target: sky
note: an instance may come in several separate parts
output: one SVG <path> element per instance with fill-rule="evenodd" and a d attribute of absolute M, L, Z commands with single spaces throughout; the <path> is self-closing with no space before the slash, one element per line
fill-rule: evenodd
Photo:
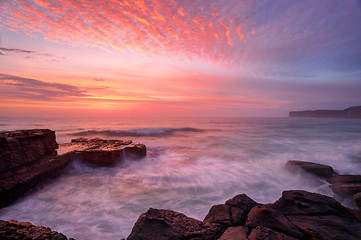
<path fill-rule="evenodd" d="M 0 0 L 0 116 L 64 116 L 83 115 L 138 116 L 177 116 L 286 117 L 291 110 L 322 109 L 341 109 L 361 104 L 361 0 L 355 0 L 186 0 L 85 0 L 81 1 L 71 0 Z"/>

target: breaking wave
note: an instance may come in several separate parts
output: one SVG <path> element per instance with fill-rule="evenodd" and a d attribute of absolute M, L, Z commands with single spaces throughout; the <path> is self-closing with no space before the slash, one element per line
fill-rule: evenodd
<path fill-rule="evenodd" d="M 195 128 L 186 127 L 184 128 L 139 128 L 127 130 L 93 130 L 81 131 L 73 133 L 69 135 L 84 136 L 104 135 L 109 136 L 129 136 L 136 137 L 140 136 L 142 137 L 147 136 L 151 137 L 162 136 L 167 136 L 172 135 L 176 133 L 187 132 L 201 132 L 204 130 Z"/>

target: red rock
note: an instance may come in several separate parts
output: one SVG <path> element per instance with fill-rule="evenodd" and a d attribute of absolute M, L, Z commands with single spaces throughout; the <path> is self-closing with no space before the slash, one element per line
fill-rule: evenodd
<path fill-rule="evenodd" d="M 259 204 L 250 198 L 245 194 L 240 194 L 233 197 L 233 198 L 226 201 L 226 205 L 228 205 L 231 207 L 230 212 L 231 218 L 231 222 L 232 226 L 238 226 L 244 224 L 244 223 L 246 219 L 247 215 L 251 209 Z"/>
<path fill-rule="evenodd" d="M 45 156 L 51 155 L 55 155 L 58 145 L 55 139 L 55 132 L 48 129 L 35 129 L 31 130 L 21 130 L 6 132 L 1 132 L 0 139 L 0 173 L 16 167 L 32 162 L 36 161 Z"/>
<path fill-rule="evenodd" d="M 12 220 L 4 221 L 0 219 L 0 240 L 13 240 L 17 239 L 36 240 L 68 240 L 68 238 L 62 234 L 51 230 L 50 228 L 32 225 L 31 223 L 25 222 L 19 222 Z"/>
<path fill-rule="evenodd" d="M 271 205 L 259 205 L 252 208 L 248 215 L 245 226 L 253 228 L 260 226 L 266 227 L 298 238 L 301 238 L 305 235 L 301 232 L 280 212 L 273 209 Z"/>
<path fill-rule="evenodd" d="M 216 205 L 212 206 L 210 210 L 206 216 L 203 222 L 206 223 L 217 223 L 221 224 L 225 226 L 231 226 L 230 207 L 230 206 L 223 204 L 218 204 L 220 205 Z"/>
<path fill-rule="evenodd" d="M 252 229 L 251 233 L 249 234 L 248 238 L 238 238 L 238 239 L 257 240 L 287 240 L 295 240 L 300 239 L 284 234 L 280 233 L 269 228 L 264 227 L 260 226 L 256 226 L 258 227 Z"/>
<path fill-rule="evenodd" d="M 226 230 L 221 236 L 218 240 L 238 240 L 247 239 L 247 237 L 249 230 L 247 227 L 239 226 L 237 227 L 230 227 L 226 229 Z"/>
<path fill-rule="evenodd" d="M 185 216 L 184 214 L 169 210 L 160 210 L 151 208 L 145 213 L 141 214 L 134 226 L 130 235 L 127 239 L 130 240 L 149 239 L 166 240 L 171 239 L 175 240 L 186 239 L 216 239 L 223 233 L 224 229 L 220 224 L 205 224 L 198 220 Z"/>

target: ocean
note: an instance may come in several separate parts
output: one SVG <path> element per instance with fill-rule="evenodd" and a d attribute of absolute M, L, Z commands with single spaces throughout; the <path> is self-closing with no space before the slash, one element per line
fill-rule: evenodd
<path fill-rule="evenodd" d="M 139 215 L 150 208 L 169 209 L 181 212 L 191 217 L 202 220 L 212 205 L 222 203 L 237 194 L 244 193 L 259 203 L 271 203 L 280 198 L 283 191 L 300 189 L 336 197 L 339 201 L 348 206 L 355 207 L 352 201 L 335 196 L 326 182 L 298 173 L 290 173 L 283 166 L 289 160 L 310 161 L 330 165 L 337 171 L 344 174 L 361 174 L 361 119 L 320 119 L 298 118 L 184 118 L 172 119 L 89 117 L 69 118 L 18 118 L 0 117 L 0 130 L 47 128 L 55 130 L 59 144 L 70 142 L 71 139 L 81 137 L 100 137 L 106 139 L 128 139 L 147 145 L 147 157 L 139 160 L 126 159 L 115 167 L 104 167 L 96 168 L 82 164 L 76 161 L 69 165 L 62 176 L 8 207 L 0 209 L 0 220 L 14 219 L 48 227 L 75 239 L 118 239 L 128 236 Z"/>

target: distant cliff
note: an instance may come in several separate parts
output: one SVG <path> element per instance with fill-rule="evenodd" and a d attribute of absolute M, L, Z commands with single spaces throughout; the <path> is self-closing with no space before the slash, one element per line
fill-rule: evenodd
<path fill-rule="evenodd" d="M 361 106 L 352 106 L 354 107 L 350 107 L 343 110 L 318 110 L 296 111 L 292 111 L 289 113 L 289 117 L 304 117 L 325 118 L 361 118 Z"/>

